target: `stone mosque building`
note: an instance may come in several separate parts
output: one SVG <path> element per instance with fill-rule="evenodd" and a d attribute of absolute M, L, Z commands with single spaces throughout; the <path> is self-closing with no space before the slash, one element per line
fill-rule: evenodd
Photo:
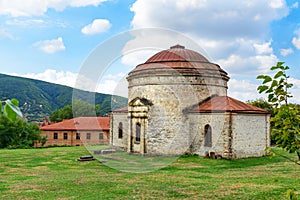
<path fill-rule="evenodd" d="M 145 63 L 138 65 L 128 75 L 128 106 L 111 112 L 110 127 L 110 144 L 115 147 L 123 148 L 128 152 L 153 155 L 178 155 L 186 153 L 190 153 L 202 155 L 215 154 L 229 159 L 262 156 L 266 147 L 270 146 L 270 114 L 265 110 L 247 104 L 227 96 L 227 83 L 229 79 L 228 74 L 218 65 L 210 62 L 202 55 L 181 45 L 175 45 L 152 56 Z"/>

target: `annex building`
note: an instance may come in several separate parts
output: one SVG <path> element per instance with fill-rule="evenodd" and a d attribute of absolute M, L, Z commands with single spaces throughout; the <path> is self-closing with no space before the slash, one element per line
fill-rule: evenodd
<path fill-rule="evenodd" d="M 179 45 L 175 45 L 152 56 L 146 62 L 136 66 L 127 76 L 128 85 L 128 106 L 111 112 L 110 125 L 110 144 L 115 147 L 122 148 L 129 152 L 154 155 L 177 155 L 187 153 L 197 154 L 205 156 L 212 153 L 229 159 L 262 156 L 266 147 L 270 146 L 270 114 L 265 110 L 244 103 L 227 95 L 229 76 L 219 65 L 210 62 L 199 53 Z"/>
<path fill-rule="evenodd" d="M 109 117 L 79 117 L 71 119 L 65 120 L 61 122 L 51 124 L 47 124 L 39 128 L 42 131 L 41 136 L 47 136 L 47 141 L 45 146 L 54 145 L 59 145 L 80 146 L 92 144 L 101 144 L 109 142 Z"/>

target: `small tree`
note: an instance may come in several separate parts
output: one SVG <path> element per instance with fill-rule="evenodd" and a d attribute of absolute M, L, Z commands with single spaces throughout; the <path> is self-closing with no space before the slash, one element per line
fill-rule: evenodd
<path fill-rule="evenodd" d="M 43 139 L 40 135 L 40 130 L 37 124 L 29 123 L 22 118 L 23 116 L 18 106 L 20 104 L 16 98 L 11 100 L 0 101 L 0 148 L 26 148 L 33 147 L 35 141 L 40 141 Z"/>
<path fill-rule="evenodd" d="M 264 93 L 268 95 L 268 102 L 274 106 L 274 117 L 270 118 L 273 125 L 271 132 L 275 141 L 277 146 L 282 148 L 290 152 L 296 152 L 298 156 L 298 160 L 300 161 L 300 112 L 297 108 L 295 104 L 289 104 L 288 99 L 292 97 L 291 93 L 288 90 L 294 85 L 288 82 L 289 76 L 285 73 L 289 68 L 288 66 L 284 66 L 284 62 L 278 62 L 276 66 L 271 66 L 271 71 L 276 73 L 273 77 L 266 75 L 260 75 L 256 78 L 264 81 L 262 83 L 257 89 L 259 93 Z"/>

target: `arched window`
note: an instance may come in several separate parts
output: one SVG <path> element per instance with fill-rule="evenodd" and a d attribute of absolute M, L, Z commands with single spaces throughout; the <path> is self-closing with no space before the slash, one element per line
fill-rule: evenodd
<path fill-rule="evenodd" d="M 118 137 L 120 140 L 123 136 L 123 126 L 122 122 L 120 122 L 118 128 Z"/>
<path fill-rule="evenodd" d="M 207 124 L 204 129 L 205 130 L 204 133 L 204 146 L 207 147 L 212 147 L 212 131 L 211 126 Z"/>
<path fill-rule="evenodd" d="M 135 140 L 136 142 L 140 142 L 141 130 L 141 125 L 142 124 L 138 123 L 136 125 L 136 136 Z"/>

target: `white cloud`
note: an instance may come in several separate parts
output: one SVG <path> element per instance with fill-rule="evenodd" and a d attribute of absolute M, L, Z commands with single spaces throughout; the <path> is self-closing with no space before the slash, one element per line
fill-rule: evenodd
<path fill-rule="evenodd" d="M 72 87 L 83 90 L 94 92 L 98 92 L 108 94 L 113 94 L 122 96 L 126 97 L 127 95 L 128 84 L 126 78 L 126 74 L 120 73 L 116 75 L 108 74 L 103 77 L 98 83 L 88 78 L 73 72 L 67 71 L 58 71 L 54 69 L 47 69 L 43 72 L 39 73 L 30 73 L 24 74 L 10 73 L 10 75 L 23 77 L 28 78 L 35 79 L 67 86 Z"/>
<path fill-rule="evenodd" d="M 292 48 L 289 48 L 285 49 L 280 49 L 280 54 L 285 57 L 286 56 L 293 53 L 293 49 Z"/>
<path fill-rule="evenodd" d="M 300 49 L 300 37 L 296 38 L 298 37 L 293 37 L 292 42 L 294 46 L 298 49 Z"/>
<path fill-rule="evenodd" d="M 217 64 L 218 62 L 222 67 L 223 68 L 229 72 L 229 74 L 235 76 L 235 75 L 240 76 L 247 75 L 251 75 L 253 76 L 261 73 L 265 73 L 269 71 L 270 67 L 274 65 L 278 62 L 278 58 L 273 54 L 267 55 L 260 55 L 244 57 L 234 54 L 227 57 L 229 58 L 217 60 Z"/>
<path fill-rule="evenodd" d="M 292 43 L 297 49 L 300 49 L 300 29 L 295 30 L 294 33 L 298 36 L 294 37 L 293 36 Z"/>
<path fill-rule="evenodd" d="M 271 7 L 277 9 L 278 8 L 282 8 L 284 6 L 285 2 L 284 0 L 273 0 L 269 2 L 270 6 Z"/>
<path fill-rule="evenodd" d="M 11 74 L 11 75 L 24 77 L 26 78 L 30 78 L 58 84 L 65 85 L 72 87 L 74 86 L 77 76 L 77 74 L 72 72 L 66 71 L 57 71 L 53 69 L 47 69 L 44 72 L 38 73 L 17 74 L 15 73 Z"/>
<path fill-rule="evenodd" d="M 5 38 L 13 39 L 15 38 L 11 35 L 13 34 L 11 34 L 5 29 L 0 29 L 0 39 Z"/>
<path fill-rule="evenodd" d="M 166 28 L 177 31 L 191 38 L 205 49 L 211 61 L 220 64 L 232 74 L 245 73 L 263 72 L 270 68 L 278 60 L 277 56 L 273 53 L 272 44 L 272 39 L 268 38 L 270 24 L 274 21 L 282 18 L 288 15 L 289 9 L 284 0 L 279 0 L 271 1 L 267 0 L 257 1 L 251 1 L 227 0 L 222 2 L 214 0 L 201 0 L 197 1 L 193 0 L 148 0 L 138 0 L 132 5 L 131 10 L 135 14 L 131 23 L 134 28 L 157 27 Z M 135 37 L 135 42 L 138 43 L 142 41 L 142 34 Z M 166 43 L 165 35 L 159 41 Z M 169 48 L 167 44 L 164 49 Z M 163 9 L 163 12 L 156 11 Z M 147 38 L 150 42 L 152 39 Z"/>
<path fill-rule="evenodd" d="M 56 39 L 40 41 L 37 42 L 33 44 L 33 45 L 37 47 L 41 50 L 45 52 L 50 54 L 65 50 L 66 47 L 64 46 L 63 39 L 60 37 L 59 37 Z"/>
<path fill-rule="evenodd" d="M 272 42 L 273 41 L 271 41 L 261 44 L 253 44 L 254 47 L 258 55 L 259 54 L 268 54 L 273 53 L 273 50 L 270 46 Z"/>
<path fill-rule="evenodd" d="M 299 99 L 300 93 L 300 80 L 295 78 L 289 78 L 289 80 L 288 81 L 293 84 L 293 86 L 290 90 L 291 93 L 293 97 L 291 98 L 291 102 L 300 104 L 300 97 Z"/>
<path fill-rule="evenodd" d="M 127 76 L 127 74 L 122 72 L 118 73 L 117 75 L 109 74 L 104 75 L 104 77 L 102 78 L 106 79 L 119 80 Z"/>
<path fill-rule="evenodd" d="M 106 19 L 95 19 L 92 23 L 87 25 L 81 29 L 81 32 L 84 34 L 89 35 L 105 32 L 110 29 L 111 25 L 109 21 Z"/>
<path fill-rule="evenodd" d="M 265 95 L 261 94 L 258 93 L 257 90 L 258 85 L 248 80 L 244 80 L 230 79 L 229 83 L 228 84 L 229 89 L 228 91 L 228 95 L 234 98 L 244 101 L 257 99 L 261 97 L 265 97 Z"/>
<path fill-rule="evenodd" d="M 127 97 L 128 95 L 128 83 L 126 79 L 127 74 L 120 72 L 122 73 L 120 73 L 116 75 L 110 74 L 106 74 L 100 81 L 97 85 L 96 90 L 96 92 L 108 94 L 118 95 L 120 96 Z"/>
<path fill-rule="evenodd" d="M 124 78 L 124 80 L 122 79 L 121 81 L 111 80 L 105 80 L 97 85 L 96 91 L 100 93 L 109 94 L 117 95 L 125 97 L 129 96 L 128 95 L 128 83 Z"/>
<path fill-rule="evenodd" d="M 159 0 L 138 0 L 132 5 L 131 10 L 135 14 L 131 23 L 134 28 L 153 27 L 163 27 L 194 34 L 200 37 L 211 38 L 216 38 L 220 36 L 223 38 L 227 38 L 246 37 L 251 38 L 259 36 L 268 30 L 268 24 L 272 21 L 283 17 L 288 14 L 288 9 L 283 0 L 270 1 L 266 0 L 258 1 L 251 1 L 251 2 L 235 0 L 219 1 L 212 0 L 208 1 L 203 0 L 199 1 L 191 0 L 167 0 L 163 1 Z M 156 11 L 163 9 L 163 12 L 158 12 Z"/>
<path fill-rule="evenodd" d="M 299 7 L 299 3 L 297 2 L 296 2 L 290 7 L 293 8 L 298 8 Z"/>
<path fill-rule="evenodd" d="M 228 91 L 228 95 L 234 98 L 244 101 L 250 100 L 254 100 L 263 97 L 261 98 L 267 99 L 267 95 L 263 94 L 259 94 L 257 91 L 257 87 L 260 85 L 248 80 L 244 80 L 230 79 L 228 83 L 228 87 L 229 87 Z M 289 82 L 294 84 L 292 88 L 290 91 L 293 97 L 291 98 L 291 102 L 294 103 L 300 103 L 300 99 L 298 98 L 300 95 L 300 80 L 295 78 L 289 78 Z"/>
<path fill-rule="evenodd" d="M 147 59 L 159 51 L 151 50 L 144 49 L 144 50 L 135 51 L 129 54 L 122 56 L 121 62 L 126 65 L 131 66 L 136 66 L 136 65 L 144 63 Z"/>
<path fill-rule="evenodd" d="M 82 7 L 91 5 L 92 6 L 97 6 L 101 3 L 107 1 L 105 0 L 38 0 L 40 1 L 32 0 L 26 0 L 26 3 L 24 3 L 24 0 L 1 0 L 0 3 L 0 15 L 10 15 L 14 17 L 25 16 L 43 15 L 50 8 L 60 11 L 64 10 L 67 7 Z"/>

